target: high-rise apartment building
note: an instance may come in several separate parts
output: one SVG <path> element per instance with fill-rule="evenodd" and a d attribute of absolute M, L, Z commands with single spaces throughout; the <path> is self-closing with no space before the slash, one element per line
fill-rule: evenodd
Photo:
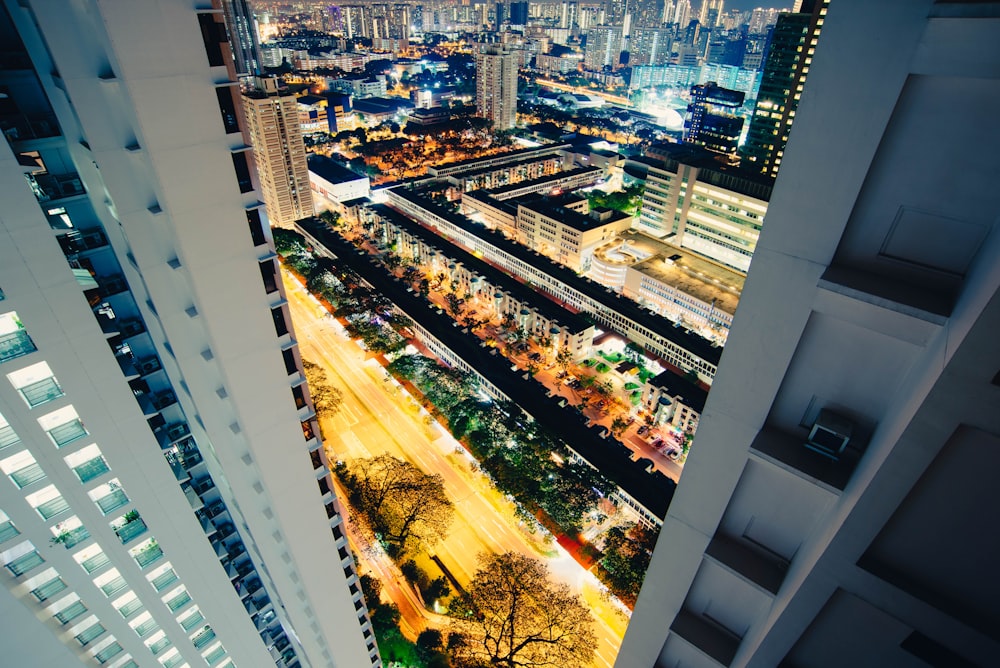
<path fill-rule="evenodd" d="M 622 27 L 606 25 L 593 27 L 587 31 L 587 41 L 584 60 L 584 67 L 590 70 L 600 70 L 608 66 L 615 68 L 619 65 L 622 41 Z"/>
<path fill-rule="evenodd" d="M 13 0 L 0 4 L 0 404 L 0 614 L 4 627 L 3 664 L 20 668 L 234 666 L 380 666 L 317 428 L 240 119 L 240 99 L 220 5 L 198 9 L 186 0 L 105 3 Z"/>
<path fill-rule="evenodd" d="M 242 94 L 246 125 L 259 175 L 261 190 L 271 224 L 280 227 L 291 228 L 295 220 L 311 216 L 314 212 L 309 182 L 307 159 L 299 118 L 297 98 L 288 90 L 279 87 L 280 80 L 274 75 L 254 78 L 255 88 Z"/>
<path fill-rule="evenodd" d="M 687 108 L 688 115 L 684 124 L 683 141 L 703 146 L 711 151 L 735 158 L 743 125 L 743 119 L 735 115 L 743 105 L 745 94 L 741 91 L 730 90 L 710 81 L 705 84 L 692 86 L 690 90 L 691 102 Z"/>
<path fill-rule="evenodd" d="M 232 51 L 234 64 L 238 75 L 248 77 L 260 74 L 262 66 L 260 44 L 254 16 L 249 0 L 222 0 L 221 4 L 224 12 L 225 22 Z"/>
<path fill-rule="evenodd" d="M 491 121 L 494 129 L 505 130 L 514 128 L 516 123 L 518 60 L 518 54 L 503 45 L 483 45 L 475 57 L 476 66 L 477 114 Z"/>
<path fill-rule="evenodd" d="M 630 53 L 629 62 L 631 66 L 644 65 L 657 66 L 669 64 L 671 57 L 674 31 L 670 28 L 636 28 L 632 33 L 630 40 Z"/>
<path fill-rule="evenodd" d="M 742 152 L 745 164 L 773 177 L 777 174 L 813 57 L 830 0 L 803 0 L 800 12 L 780 14 L 773 30 L 765 61 L 755 109 Z"/>
<path fill-rule="evenodd" d="M 1000 323 L 1000 195 L 994 186 L 1000 135 L 981 131 L 991 126 L 1000 97 L 1000 36 L 991 10 L 982 4 L 903 0 L 896 2 L 833 2 L 774 191 L 767 218 L 685 470 L 672 502 L 616 665 L 620 668 L 675 666 L 983 666 L 995 664 L 999 654 L 996 565 L 1000 552 L 994 520 L 1000 510 L 994 476 L 1000 461 L 1000 353 L 996 333 Z"/>

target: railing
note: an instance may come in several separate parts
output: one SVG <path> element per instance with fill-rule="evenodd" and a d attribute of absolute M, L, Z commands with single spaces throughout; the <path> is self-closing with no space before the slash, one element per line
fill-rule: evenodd
<path fill-rule="evenodd" d="M 158 576 L 151 581 L 151 583 L 157 592 L 163 591 L 164 589 L 178 580 L 178 575 L 171 569 L 169 569 Z"/>
<path fill-rule="evenodd" d="M 19 576 L 24 574 L 44 563 L 45 560 L 39 555 L 37 551 L 34 550 L 6 564 L 7 569 L 15 576 Z"/>
<path fill-rule="evenodd" d="M 145 568 L 163 557 L 163 553 L 161 548 L 157 544 L 153 544 L 136 554 L 134 558 L 140 568 Z"/>
<path fill-rule="evenodd" d="M 0 449 L 3 449 L 12 445 L 19 443 L 20 439 L 10 425 L 0 426 Z"/>
<path fill-rule="evenodd" d="M 39 514 L 46 520 L 50 519 L 56 515 L 69 509 L 69 504 L 61 495 L 50 500 L 40 504 L 36 508 Z"/>
<path fill-rule="evenodd" d="M 16 471 L 12 472 L 10 476 L 14 483 L 21 489 L 27 486 L 45 478 L 46 476 L 40 465 L 36 462 Z"/>
<path fill-rule="evenodd" d="M 101 455 L 80 465 L 72 468 L 80 480 L 84 484 L 111 470 Z"/>
<path fill-rule="evenodd" d="M 65 395 L 55 377 L 49 377 L 22 387 L 18 390 L 31 408 L 32 408 Z"/>
<path fill-rule="evenodd" d="M 129 499 L 126 493 L 121 489 L 115 489 L 108 494 L 96 500 L 96 504 L 104 515 L 106 515 L 128 503 Z"/>
<path fill-rule="evenodd" d="M 189 595 L 185 590 L 166 603 L 171 612 L 175 612 L 192 600 Z"/>
<path fill-rule="evenodd" d="M 104 584 L 100 585 L 101 589 L 108 598 L 128 588 L 128 584 L 124 577 L 119 576 Z"/>
<path fill-rule="evenodd" d="M 101 248 L 107 246 L 108 242 L 106 237 L 102 231 L 98 230 L 92 230 L 84 231 L 76 230 L 60 236 L 59 235 L 58 240 L 63 251 L 64 255 L 73 255 L 87 251 Z"/>
<path fill-rule="evenodd" d="M 60 577 L 56 577 L 46 582 L 31 590 L 31 594 L 40 602 L 43 602 L 68 588 L 67 585 Z"/>
<path fill-rule="evenodd" d="M 52 429 L 47 432 L 57 447 L 62 447 L 78 439 L 85 437 L 88 433 L 83 424 L 79 419 L 74 419 Z"/>
<path fill-rule="evenodd" d="M 88 574 L 90 574 L 106 565 L 110 562 L 110 558 L 103 552 L 101 552 L 96 555 L 83 561 L 81 565 Z"/>
<path fill-rule="evenodd" d="M 12 522 L 8 520 L 0 525 L 0 543 L 4 542 L 21 534 L 20 531 L 16 528 Z"/>
<path fill-rule="evenodd" d="M 147 526 L 141 518 L 132 520 L 115 529 L 115 531 L 122 543 L 124 545 L 147 531 Z"/>
<path fill-rule="evenodd" d="M 48 114 L 35 114 L 31 115 L 21 114 L 5 114 L 0 119 L 0 130 L 10 142 L 34 139 L 42 139 L 60 136 L 59 125 L 54 115 Z"/>
<path fill-rule="evenodd" d="M 4 362 L 35 352 L 37 349 L 28 334 L 23 329 L 19 329 L 0 336 L 0 363 Z"/>
<path fill-rule="evenodd" d="M 86 192 L 81 181 L 77 175 L 73 174 L 64 175 L 38 174 L 25 174 L 30 186 L 39 202 L 43 203 L 67 198 L 82 195 Z"/>

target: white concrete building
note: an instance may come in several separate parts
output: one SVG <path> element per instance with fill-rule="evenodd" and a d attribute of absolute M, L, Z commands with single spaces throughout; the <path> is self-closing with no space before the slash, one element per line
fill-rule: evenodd
<path fill-rule="evenodd" d="M 874 3 L 831 2 L 738 312 L 688 459 L 616 664 L 617 668 L 684 666 L 992 666 L 1000 652 L 997 630 L 1000 541 L 994 527 L 999 508 L 995 479 L 1000 459 L 1000 347 L 996 336 L 1000 323 L 1000 192 L 995 186 L 1000 135 L 991 131 L 1000 94 L 1000 25 L 985 4 L 903 0 Z"/>
<path fill-rule="evenodd" d="M 3 665 L 23 667 L 362 666 L 381 665 L 320 443 L 241 123 L 239 93 L 219 6 L 174 0 L 151 3 L 10 1 L 0 8 L 4 139 L 0 147 L 0 613 L 4 628 Z"/>

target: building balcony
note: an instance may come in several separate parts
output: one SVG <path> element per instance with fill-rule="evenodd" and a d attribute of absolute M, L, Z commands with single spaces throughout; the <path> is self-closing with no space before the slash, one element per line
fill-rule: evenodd
<path fill-rule="evenodd" d="M 123 545 L 128 543 L 143 534 L 147 532 L 147 526 L 143 520 L 138 516 L 127 521 L 114 529 Z"/>
<path fill-rule="evenodd" d="M 800 435 L 785 432 L 766 424 L 758 434 L 751 447 L 751 453 L 756 455 L 762 460 L 790 471 L 829 492 L 838 495 L 844 490 L 862 455 L 862 451 L 855 445 L 844 450 L 836 460 L 806 447 L 808 433 L 804 429 Z"/>
<path fill-rule="evenodd" d="M 712 659 L 720 665 L 727 666 L 733 661 L 741 639 L 711 620 L 682 609 L 675 618 L 670 628 L 671 633 L 675 634 Z"/>
<path fill-rule="evenodd" d="M 710 543 L 705 554 L 724 568 L 768 593 L 772 595 L 777 594 L 786 574 L 788 564 L 749 545 L 743 541 L 717 533 Z"/>
<path fill-rule="evenodd" d="M 86 195 L 82 182 L 76 174 L 55 175 L 43 173 L 41 174 L 27 174 L 26 177 L 33 192 L 40 203 L 48 203 Z"/>
<path fill-rule="evenodd" d="M 74 256 L 91 251 L 99 250 L 108 246 L 108 241 L 103 231 L 96 229 L 90 230 L 74 230 L 58 237 L 58 240 L 63 252 L 67 257 Z"/>
<path fill-rule="evenodd" d="M 15 329 L 17 330 L 0 335 L 0 363 L 6 362 L 31 353 L 36 351 L 37 349 L 33 342 L 24 329 Z"/>
<path fill-rule="evenodd" d="M 52 114 L 28 114 L 16 113 L 0 115 L 0 130 L 8 141 L 18 144 L 19 149 L 27 148 L 19 144 L 32 140 L 49 139 L 61 136 L 60 130 L 56 117 Z"/>
<path fill-rule="evenodd" d="M 96 278 L 99 286 L 100 295 L 105 298 L 127 291 L 129 288 L 127 282 L 121 274 L 113 274 L 115 275 L 101 276 Z"/>

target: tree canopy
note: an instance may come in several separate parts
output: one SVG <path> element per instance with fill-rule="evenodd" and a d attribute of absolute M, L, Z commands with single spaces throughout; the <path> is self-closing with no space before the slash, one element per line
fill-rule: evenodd
<path fill-rule="evenodd" d="M 485 555 L 481 557 L 481 566 L 467 588 L 467 595 L 452 604 L 452 611 L 459 619 L 454 626 L 455 640 L 449 639 L 450 649 L 459 666 L 500 666 L 506 668 L 558 668 L 589 665 L 593 658 L 596 638 L 590 612 L 566 585 L 553 583 L 543 562 L 517 553 L 509 552 L 501 555 Z"/>
<path fill-rule="evenodd" d="M 443 479 L 439 474 L 429 475 L 421 471 L 411 463 L 384 453 L 376 457 L 355 459 L 339 472 L 345 485 L 350 491 L 352 501 L 358 505 L 370 521 L 373 529 L 400 554 L 413 550 L 419 545 L 431 545 L 445 538 L 454 516 L 454 506 L 444 493 Z"/>

